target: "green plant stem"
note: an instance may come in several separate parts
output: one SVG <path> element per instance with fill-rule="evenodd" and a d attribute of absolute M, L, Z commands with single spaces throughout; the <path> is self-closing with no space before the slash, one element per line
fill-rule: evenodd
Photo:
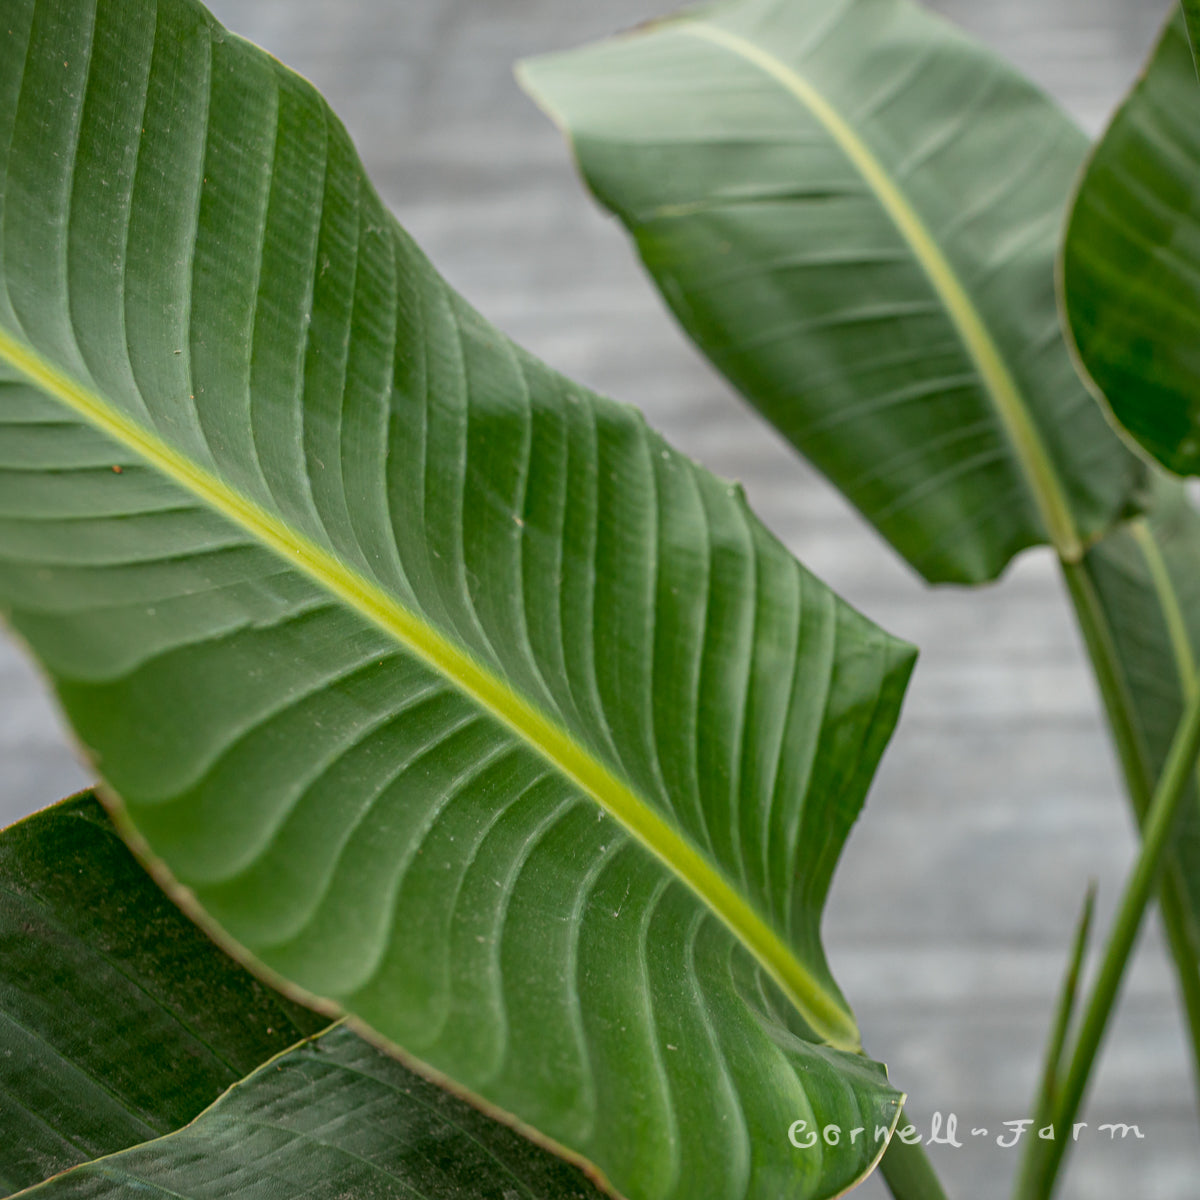
<path fill-rule="evenodd" d="M 1039 1154 L 1031 1188 L 1023 1200 L 1047 1200 L 1052 1195 L 1059 1169 L 1072 1138 L 1072 1127 L 1081 1108 L 1093 1066 L 1119 992 L 1125 968 L 1139 932 L 1148 902 L 1159 878 L 1165 852 L 1175 828 L 1200 751 L 1200 693 L 1190 700 L 1174 739 L 1144 826 L 1141 850 L 1124 891 L 1080 1027 L 1068 1070 L 1060 1085 L 1054 1112 L 1055 1140 L 1044 1142 L 1044 1150 Z"/>
<path fill-rule="evenodd" d="M 1168 943 L 1174 960 L 1191 1041 L 1195 1082 L 1200 1094 L 1200 970 L 1182 882 L 1176 873 L 1161 874 L 1162 860 L 1192 766 L 1185 765 L 1165 823 L 1159 805 L 1162 795 L 1152 796 L 1152 776 L 1134 719 L 1135 711 L 1109 625 L 1086 562 L 1059 561 L 1089 655 L 1132 807 L 1143 830 L 1142 850 L 1106 950 L 1101 976 L 1096 983 L 1065 1080 L 1058 1084 L 1069 1010 L 1061 1011 L 1051 1041 L 1038 1100 L 1038 1124 L 1054 1123 L 1060 1131 L 1077 1115 L 1128 957 L 1154 886 L 1161 879 L 1160 902 Z M 894 1136 L 879 1166 L 894 1200 L 945 1200 L 945 1193 L 921 1145 L 907 1145 Z M 1060 1136 L 1054 1141 L 1030 1140 L 1014 1195 L 1020 1200 L 1042 1200 L 1051 1194 L 1068 1143 Z M 1178 736 L 1167 768 L 1176 760 Z M 899 1129 L 910 1123 L 902 1113 Z M 1197 714 L 1193 701 L 1188 715 Z"/>
<path fill-rule="evenodd" d="M 907 1144 L 894 1134 L 880 1163 L 880 1170 L 894 1200 L 946 1200 L 946 1194 L 921 1144 Z M 906 1112 L 902 1112 L 897 1127 L 897 1133 L 911 1124 Z"/>
<path fill-rule="evenodd" d="M 1096 889 L 1094 884 L 1089 887 L 1077 928 L 1071 955 L 1062 985 L 1056 1015 L 1047 1047 L 1037 1102 L 1034 1109 L 1033 1131 L 1037 1131 L 1052 1123 L 1066 1048 L 1077 999 L 1080 979 L 1094 913 Z M 1046 1143 L 1031 1137 L 1026 1143 L 1013 1191 L 1014 1200 L 1021 1200 L 1028 1195 L 1038 1167 L 1039 1149 Z"/>
<path fill-rule="evenodd" d="M 1035 1125 L 1052 1119 L 1059 1083 L 1060 1070 L 1065 1056 L 1072 1019 L 1074 1015 L 1080 980 L 1094 912 L 1096 889 L 1094 885 L 1089 888 L 1076 933 L 1071 956 L 1064 979 L 1054 1025 L 1046 1056 L 1046 1069 L 1043 1075 Z"/>
<path fill-rule="evenodd" d="M 1062 561 L 1063 574 L 1088 651 L 1131 802 L 1140 825 L 1145 826 L 1155 782 L 1134 719 L 1135 706 L 1126 683 L 1109 625 L 1085 559 L 1077 563 Z M 1200 1099 L 1200 947 L 1193 933 L 1186 895 L 1177 867 L 1173 864 L 1161 877 L 1160 907 L 1170 952 L 1175 962 L 1181 997 L 1190 1036 L 1194 1082 Z"/>

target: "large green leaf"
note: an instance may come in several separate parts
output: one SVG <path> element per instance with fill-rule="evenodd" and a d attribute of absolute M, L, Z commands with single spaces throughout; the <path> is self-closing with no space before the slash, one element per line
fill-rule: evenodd
<path fill-rule="evenodd" d="M 831 1196 L 868 1172 L 900 1097 L 867 1059 L 819 943 L 819 919 L 835 863 L 896 718 L 914 654 L 844 605 L 802 569 L 750 514 L 740 492 L 667 447 L 634 412 L 575 387 L 504 339 L 450 290 L 380 204 L 343 130 L 311 87 L 187 0 L 24 0 L 9 5 L 0 42 L 0 361 L 0 601 L 47 668 L 80 739 L 93 753 L 118 820 L 177 898 L 254 970 L 331 1011 L 349 1011 L 426 1070 L 600 1169 L 626 1197 Z M 867 1135 L 800 1153 L 786 1138 L 793 1121 L 865 1128 Z"/>
<path fill-rule="evenodd" d="M 1183 13 L 1177 8 L 1147 66 L 1095 149 L 1077 192 L 1063 248 L 1063 304 L 1079 355 L 1118 420 L 1165 466 L 1179 473 L 1200 474 L 1200 89 Z"/>
<path fill-rule="evenodd" d="M 35 815 L 0 834 L 0 1192 L 4 1196 L 90 1158 L 106 1155 L 170 1131 L 192 1119 L 226 1089 L 269 1058 L 329 1023 L 268 990 L 220 951 L 156 888 L 117 836 L 96 800 L 87 794 Z"/>
<path fill-rule="evenodd" d="M 598 1193 L 573 1168 L 402 1067 L 344 1028 L 295 1046 L 329 1023 L 269 991 L 214 946 L 171 904 L 125 848 L 94 797 L 83 796 L 43 811 L 0 835 L 0 1188 L 30 1187 L 39 1195 L 226 1197 L 357 1196 L 448 1199 L 535 1196 L 542 1200 L 596 1200 Z"/>
<path fill-rule="evenodd" d="M 1085 138 L 1049 100 L 1000 60 L 906 0 L 734 0 L 652 24 L 607 43 L 523 64 L 521 80 L 568 133 L 587 183 L 630 230 L 645 264 L 687 332 L 752 403 L 822 470 L 928 580 L 977 581 L 993 577 L 1024 546 L 1049 540 L 1071 561 L 1123 511 L 1140 472 L 1078 380 L 1059 332 L 1052 276 L 1056 242 L 1071 183 L 1085 152 Z"/>

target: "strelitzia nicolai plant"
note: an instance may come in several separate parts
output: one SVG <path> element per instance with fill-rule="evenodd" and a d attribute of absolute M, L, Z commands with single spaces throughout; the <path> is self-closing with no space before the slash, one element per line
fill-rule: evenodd
<path fill-rule="evenodd" d="M 344 131 L 310 85 L 223 28 L 194 0 L 11 0 L 0 51 L 0 604 L 45 668 L 100 781 L 94 798 L 67 801 L 0 835 L 2 1115 L 13 1130 L 0 1175 L 7 1192 L 423 1196 L 830 1197 L 856 1185 L 878 1162 L 898 1198 L 943 1194 L 920 1147 L 903 1136 L 902 1096 L 869 1056 L 820 946 L 819 921 L 835 864 L 896 720 L 914 656 L 811 577 L 751 514 L 739 490 L 676 453 L 632 411 L 571 384 L 508 341 L 453 293 L 378 200 Z M 1053 265 L 1061 219 L 1086 146 L 1064 117 L 1004 65 L 902 0 L 741 0 L 523 71 L 525 82 L 568 128 L 592 189 L 627 221 L 668 301 L 715 363 L 821 467 L 930 581 L 984 582 L 1028 544 L 1056 549 L 1092 652 L 1145 842 L 1087 1004 L 1067 986 L 1051 1040 L 1038 1114 L 1059 1126 L 1076 1112 L 1143 912 L 1157 886 L 1186 1006 L 1197 1033 L 1195 809 L 1182 827 L 1200 731 L 1187 674 L 1167 698 L 1145 685 L 1147 661 L 1194 646 L 1186 616 L 1195 513 L 1106 423 L 1058 331 Z M 1098 150 L 1076 205 L 1064 276 L 1073 337 L 1115 411 L 1142 437 L 1169 418 L 1126 419 L 1127 396 L 1092 363 L 1078 312 L 1114 304 L 1108 281 L 1076 284 L 1073 252 L 1106 155 L 1118 155 L 1120 119 Z M 1020 1195 L 1049 1195 L 1065 1141 L 1026 1158 Z M 803 1153 L 791 1134 L 822 1131 Z"/>

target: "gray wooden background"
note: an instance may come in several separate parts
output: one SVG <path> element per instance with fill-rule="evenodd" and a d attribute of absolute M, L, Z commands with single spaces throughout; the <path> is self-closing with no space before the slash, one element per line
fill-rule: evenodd
<path fill-rule="evenodd" d="M 572 174 L 562 143 L 511 80 L 512 60 L 621 29 L 670 6 L 658 0 L 215 0 L 218 17 L 312 79 L 347 123 L 381 192 L 451 281 L 501 327 L 557 367 L 604 392 L 638 404 L 670 439 L 721 474 L 743 480 L 760 515 L 810 567 L 866 613 L 923 650 L 900 729 L 839 873 L 825 929 L 834 967 L 860 1018 L 872 1053 L 888 1062 L 923 1130 L 934 1110 L 957 1113 L 963 1148 L 931 1151 L 955 1197 L 990 1200 L 1007 1195 L 1017 1152 L 994 1145 L 1004 1121 L 1026 1117 L 1046 1023 L 1075 916 L 1089 878 L 1098 879 L 1105 918 L 1133 853 L 1130 824 L 1079 641 L 1048 555 L 1031 552 L 987 591 L 927 590 L 900 565 L 856 516 L 714 377 L 664 314 L 616 227 L 597 213 Z M 1156 928 L 1145 939 L 1100 1071 L 1087 1119 L 1137 1123 L 1145 1139 L 1111 1143 L 1093 1128 L 1080 1137 L 1063 1195 L 1078 1200 L 1193 1200 L 1200 1195 L 1200 1140 L 1169 974 Z M 1135 72 L 1166 10 L 1166 0 L 938 0 L 936 6 L 1016 61 L 1094 133 Z M 40 681 L 15 647 L 0 639 L 0 817 L 12 819 L 85 783 Z M 856 1195 L 877 1200 L 885 1193 L 873 1180 Z"/>

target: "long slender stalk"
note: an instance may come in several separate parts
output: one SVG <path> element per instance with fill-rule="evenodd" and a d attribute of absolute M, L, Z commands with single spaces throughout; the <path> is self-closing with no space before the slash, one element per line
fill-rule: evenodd
<path fill-rule="evenodd" d="M 1191 699 L 1176 734 L 1143 829 L 1142 846 L 1118 908 L 1091 995 L 1083 1015 L 1068 1069 L 1061 1082 L 1054 1111 L 1055 1137 L 1038 1156 L 1031 1187 L 1023 1200 L 1049 1200 L 1091 1077 L 1092 1068 L 1120 990 L 1124 972 L 1162 868 L 1164 855 L 1178 820 L 1200 752 L 1200 693 Z"/>
<path fill-rule="evenodd" d="M 1060 1086 L 1062 1069 L 1070 1030 L 1075 1011 L 1080 979 L 1094 913 L 1096 890 L 1094 883 L 1089 888 L 1077 927 L 1071 954 L 1060 992 L 1059 1002 L 1047 1047 L 1038 1098 L 1034 1108 L 1033 1130 L 1040 1130 L 1051 1123 Z M 1029 1193 L 1032 1181 L 1036 1176 L 1039 1151 L 1046 1144 L 1040 1139 L 1031 1138 L 1027 1141 L 1013 1191 L 1014 1200 L 1023 1200 Z"/>
<path fill-rule="evenodd" d="M 1082 563 L 1061 562 L 1063 573 L 1089 654 L 1129 796 L 1139 823 L 1146 822 L 1155 781 L 1134 720 L 1135 707 L 1126 683 L 1113 637 L 1085 558 Z M 1187 896 L 1176 863 L 1161 876 L 1160 905 L 1169 950 L 1173 958 L 1190 1039 L 1195 1087 L 1200 1098 L 1200 942 L 1194 934 Z"/>
<path fill-rule="evenodd" d="M 1137 885 L 1147 887 L 1145 899 L 1128 910 L 1126 922 L 1134 918 L 1132 928 L 1114 929 L 1105 960 L 1113 974 L 1105 992 L 1094 992 L 1066 1080 L 1054 1090 L 1061 1098 L 1054 1123 L 1061 1129 L 1064 1109 L 1070 1107 L 1070 1121 L 1078 1111 L 1126 962 L 1155 882 L 1161 880 L 1160 905 L 1171 953 L 1175 961 L 1183 1006 L 1189 1028 L 1196 1088 L 1200 1094 L 1200 975 L 1197 942 L 1193 935 L 1186 895 L 1178 873 L 1160 871 L 1165 842 L 1154 854 L 1155 869 Z M 1124 678 L 1116 646 L 1086 562 L 1059 561 L 1089 655 L 1132 807 L 1144 830 L 1141 864 L 1149 844 L 1153 779 L 1135 721 L 1135 707 Z M 945 1200 L 945 1194 L 921 1145 L 908 1146 L 894 1137 L 879 1167 L 895 1200 Z M 1036 1140 L 1027 1154 L 1014 1194 L 1022 1200 L 1038 1200 L 1051 1194 L 1067 1145 L 1060 1136 L 1055 1142 Z M 1044 1112 L 1050 1102 L 1049 1081 L 1058 1077 L 1063 1051 L 1062 1037 L 1056 1031 L 1051 1049 L 1055 1061 L 1045 1064 L 1037 1111 Z M 1189 769 L 1184 771 L 1182 790 L 1185 794 Z"/>
<path fill-rule="evenodd" d="M 1068 1043 L 1068 1037 L 1075 1011 L 1084 958 L 1086 954 L 1095 907 L 1096 888 L 1093 884 L 1089 888 L 1078 924 L 1071 955 L 1063 983 L 1057 1012 L 1046 1056 L 1046 1067 L 1041 1084 L 1039 1102 L 1035 1110 L 1035 1126 L 1039 1126 L 1040 1119 L 1051 1120 L 1060 1086 L 1060 1077 Z"/>
<path fill-rule="evenodd" d="M 1124 678 L 1114 639 L 1086 562 L 1060 561 L 1065 581 L 1084 638 L 1131 804 L 1139 823 L 1144 824 L 1151 808 L 1153 779 L 1135 721 L 1135 707 Z M 1177 872 L 1162 874 L 1160 904 L 1170 952 L 1175 960 L 1182 1002 L 1189 1029 L 1196 1086 L 1200 1094 L 1200 975 L 1197 943 L 1193 938 L 1185 892 Z M 921 1146 L 908 1146 L 894 1137 L 879 1167 L 895 1200 L 944 1200 L 945 1194 Z M 1064 1153 L 1061 1149 L 1051 1158 L 1040 1153 L 1042 1148 L 1064 1146 L 1061 1140 L 1050 1142 L 1039 1140 L 1031 1144 L 1018 1179 L 1016 1197 L 1030 1200 L 1038 1194 L 1029 1188 L 1052 1187 Z M 1058 1077 L 1064 1047 L 1057 1033 L 1051 1051 L 1056 1061 L 1045 1063 L 1038 1112 L 1044 1112 L 1050 1098 L 1045 1091 L 1049 1079 Z M 1094 1015 L 1090 1037 L 1096 1037 L 1096 1050 L 1109 1014 L 1089 1009 Z M 1086 1087 L 1086 1075 L 1071 1086 Z"/>
<path fill-rule="evenodd" d="M 897 1136 L 893 1136 L 880 1163 L 880 1170 L 894 1200 L 946 1200 L 946 1194 L 921 1144 L 906 1144 Z M 897 1130 L 904 1130 L 910 1123 L 906 1113 L 902 1112 Z"/>
<path fill-rule="evenodd" d="M 1061 1077 L 1065 1030 L 1057 1031 L 1048 1050 L 1036 1109 L 1035 1128 L 1056 1124 L 1056 1141 L 1030 1140 L 1015 1183 L 1014 1200 L 1030 1200 L 1051 1194 L 1067 1148 L 1063 1137 L 1070 1135 L 1059 1114 L 1059 1104 L 1076 1092 L 1070 1121 L 1078 1111 L 1111 1011 L 1129 953 L 1144 912 L 1145 902 L 1129 914 L 1137 918 L 1131 929 L 1114 928 L 1112 938 L 1130 940 L 1122 955 L 1120 941 L 1109 941 L 1111 968 L 1115 973 L 1106 992 L 1094 994 L 1089 1010 L 1090 1026 L 1082 1030 L 1072 1063 L 1071 1086 L 1069 1092 Z M 1153 774 L 1135 719 L 1135 704 L 1126 682 L 1113 634 L 1085 558 L 1082 562 L 1059 561 L 1090 658 L 1129 796 L 1145 838 L 1150 835 L 1149 818 L 1152 807 Z M 1158 880 L 1160 906 L 1190 1035 L 1194 1080 L 1200 1095 L 1200 946 L 1177 861 L 1170 860 L 1163 871 L 1165 841 L 1148 884 L 1151 890 Z M 1087 1049 L 1083 1036 L 1095 1043 L 1082 1059 L 1078 1051 Z M 1181 795 L 1186 793 L 1187 775 L 1185 770 Z"/>

